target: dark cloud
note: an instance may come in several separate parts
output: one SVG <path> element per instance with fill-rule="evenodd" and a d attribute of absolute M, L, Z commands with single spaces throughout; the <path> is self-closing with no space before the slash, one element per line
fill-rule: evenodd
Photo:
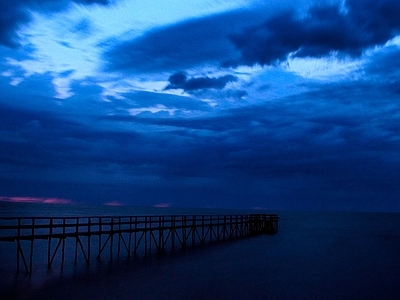
<path fill-rule="evenodd" d="M 176 72 L 176 70 L 184 70 L 192 67 L 201 66 L 205 63 L 219 66 L 223 61 L 236 59 L 239 53 L 235 50 L 234 46 L 229 39 L 229 35 L 236 32 L 240 32 L 244 26 L 256 24 L 262 20 L 265 16 L 262 11 L 231 11 L 231 12 L 194 19 L 168 26 L 153 29 L 132 40 L 114 45 L 104 54 L 104 59 L 108 62 L 106 68 L 109 70 L 115 70 L 133 73 L 159 72 L 161 71 Z"/>
<path fill-rule="evenodd" d="M 182 72 L 178 72 L 170 76 L 169 79 L 170 84 L 164 88 L 165 90 L 172 89 L 182 89 L 185 91 L 191 91 L 205 89 L 223 89 L 229 82 L 233 82 L 237 81 L 237 77 L 231 75 L 227 75 L 220 77 L 204 77 L 188 78 L 186 74 Z"/>
<path fill-rule="evenodd" d="M 364 1 L 348 0 L 345 4 L 345 9 L 335 5 L 326 5 L 322 4 L 311 7 L 305 17 L 299 17 L 295 11 L 288 11 L 275 16 L 258 26 L 249 27 L 240 34 L 232 35 L 231 40 L 241 53 L 241 57 L 238 61 L 229 63 L 231 65 L 243 64 L 250 65 L 259 64 L 264 65 L 287 59 L 288 54 L 294 52 L 297 57 L 306 57 L 310 56 L 319 57 L 335 52 L 345 55 L 358 56 L 367 48 L 384 43 L 400 32 L 400 2 L 396 0 L 368 0 Z"/>
<path fill-rule="evenodd" d="M 166 71 L 171 72 L 201 66 L 205 64 L 226 67 L 241 65 L 270 64 L 284 60 L 292 53 L 299 57 L 321 57 L 335 52 L 340 55 L 360 56 L 366 48 L 381 45 L 400 32 L 400 3 L 396 0 L 376 0 L 359 1 L 347 0 L 342 6 L 324 3 L 312 6 L 305 12 L 278 9 L 270 12 L 251 10 L 230 12 L 186 21 L 166 27 L 155 28 L 132 40 L 113 45 L 104 55 L 107 70 L 115 70 L 133 73 Z"/>
<path fill-rule="evenodd" d="M 108 5 L 114 2 L 116 0 L 43 0 L 39 1 L 33 0 L 15 0 L 11 1 L 0 1 L 0 45 L 11 47 L 15 47 L 18 46 L 18 39 L 16 35 L 16 32 L 22 24 L 25 24 L 30 21 L 30 15 L 29 10 L 40 11 L 57 11 L 66 8 L 69 3 L 73 2 L 88 5 L 98 4 L 101 5 Z"/>
<path fill-rule="evenodd" d="M 99 114 L 99 108 L 89 101 L 67 103 L 51 113 L 40 111 L 29 111 L 25 108 L 0 107 L 0 164 L 3 171 L 0 175 L 3 193 L 16 193 L 16 183 L 31 195 L 45 193 L 75 200 L 93 201 L 117 199 L 133 204 L 147 204 L 154 199 L 167 199 L 175 205 L 205 206 L 211 204 L 234 207 L 241 207 L 269 199 L 281 208 L 294 207 L 296 200 L 302 207 L 325 208 L 328 203 L 346 208 L 346 201 L 352 199 L 354 207 L 363 207 L 363 201 L 392 200 L 399 196 L 398 187 L 400 183 L 398 154 L 400 150 L 398 142 L 400 131 L 396 126 L 400 108 L 392 103 L 399 98 L 378 84 L 367 89 L 367 85 L 347 83 L 321 86 L 313 91 L 257 105 L 228 110 L 206 117 L 147 118 L 122 115 L 116 108 L 120 103 L 102 103 L 109 106 Z M 80 116 L 81 111 L 90 112 L 89 105 L 100 117 Z M 130 96 L 133 102 L 146 97 L 145 93 Z M 169 99 L 183 105 L 183 96 Z M 153 98 L 149 104 L 159 103 L 160 98 Z M 84 87 L 75 86 L 74 91 Z M 81 89 L 79 95 L 86 94 Z"/>
<path fill-rule="evenodd" d="M 83 123 L 81 118 L 79 121 L 69 119 L 55 112 L 51 114 L 44 114 L 40 111 L 32 111 L 24 109 L 18 109 L 0 105 L 0 114 L 2 121 L 0 128 L 1 135 L 0 152 L 0 164 L 15 171 L 8 176 L 19 176 L 23 178 L 29 178 L 34 174 L 56 173 L 61 171 L 61 176 L 56 176 L 52 179 L 61 181 L 69 179 L 62 176 L 62 170 L 73 170 L 70 168 L 91 168 L 92 165 L 101 169 L 103 165 L 107 166 L 108 164 L 122 162 L 128 158 L 127 152 L 114 161 L 113 152 L 127 143 L 137 143 L 140 135 L 134 132 L 124 132 L 108 129 L 94 128 Z M 93 181 L 93 178 L 87 177 L 88 181 Z M 135 157 L 130 162 L 137 161 Z"/>
<path fill-rule="evenodd" d="M 18 1 L 14 2 L 10 1 L 0 1 L 0 44 L 7 46 L 16 46 L 15 36 L 15 32 L 20 24 L 27 22 L 30 20 L 29 16 L 23 9 Z"/>

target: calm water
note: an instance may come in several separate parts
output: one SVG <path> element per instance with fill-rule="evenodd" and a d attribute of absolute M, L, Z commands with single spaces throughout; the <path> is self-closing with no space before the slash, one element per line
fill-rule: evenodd
<path fill-rule="evenodd" d="M 225 299 L 400 299 L 400 214 L 371 213 L 307 212 L 280 212 L 279 234 L 271 236 L 261 236 L 199 247 L 159 258 L 155 257 L 135 260 L 91 265 L 89 269 L 78 267 L 69 269 L 62 274 L 57 269 L 50 272 L 34 271 L 31 277 L 15 274 L 15 247 L 11 249 L 7 243 L 1 243 L 1 290 L 4 296 L 0 299 Z M 35 204 L 21 205 L 0 203 L 0 215 L 73 216 L 96 215 L 179 214 L 249 213 L 245 211 L 224 211 L 114 207 L 68 206 Z"/>

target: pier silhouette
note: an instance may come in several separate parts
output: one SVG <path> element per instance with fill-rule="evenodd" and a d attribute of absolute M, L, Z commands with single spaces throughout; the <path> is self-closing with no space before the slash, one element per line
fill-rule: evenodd
<path fill-rule="evenodd" d="M 124 254 L 128 258 L 139 256 L 146 256 L 152 253 L 160 254 L 166 251 L 172 252 L 178 248 L 183 249 L 190 246 L 238 238 L 263 234 L 273 234 L 277 232 L 279 216 L 275 214 L 251 214 L 247 215 L 179 215 L 151 216 L 110 216 L 88 217 L 14 217 L 0 218 L 0 242 L 11 242 L 16 243 L 16 260 L 17 270 L 20 271 L 22 264 L 26 274 L 31 274 L 33 269 L 34 253 L 35 245 L 41 243 L 38 251 L 47 251 L 47 268 L 51 269 L 57 260 L 62 270 L 66 261 L 66 252 L 73 252 L 73 261 L 75 265 L 80 257 L 88 266 L 94 258 L 98 260 L 107 255 L 110 261 Z"/>

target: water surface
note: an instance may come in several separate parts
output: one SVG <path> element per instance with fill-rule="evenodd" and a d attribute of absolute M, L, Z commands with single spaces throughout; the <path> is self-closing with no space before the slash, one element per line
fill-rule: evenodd
<path fill-rule="evenodd" d="M 111 264 L 104 262 L 86 268 L 82 266 L 73 267 L 61 274 L 56 269 L 49 272 L 34 272 L 30 278 L 22 274 L 16 275 L 14 261 L 9 256 L 15 252 L 2 248 L 1 275 L 2 290 L 9 299 L 191 299 L 399 299 L 400 292 L 400 215 L 387 213 L 296 212 L 281 211 L 278 234 L 253 237 L 199 247 L 157 257 L 126 261 L 122 259 Z M 1 209 L 2 215 L 28 215 L 32 214 L 45 216 L 78 215 L 162 214 L 249 213 L 245 211 L 223 211 L 143 208 L 51 206 L 41 204 L 16 208 L 9 206 Z"/>

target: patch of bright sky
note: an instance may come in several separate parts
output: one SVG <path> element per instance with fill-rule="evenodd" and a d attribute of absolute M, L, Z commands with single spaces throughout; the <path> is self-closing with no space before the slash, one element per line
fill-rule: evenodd
<path fill-rule="evenodd" d="M 386 43 L 386 46 L 395 45 L 400 46 L 400 35 L 399 35 L 394 38 L 390 40 Z"/>
<path fill-rule="evenodd" d="M 36 12 L 31 12 L 33 20 L 29 25 L 24 27 L 19 34 L 25 44 L 32 46 L 34 51 L 31 55 L 31 59 L 20 61 L 11 61 L 13 66 L 18 66 L 23 69 L 25 78 L 36 73 L 42 74 L 49 72 L 55 77 L 59 77 L 57 74 L 67 71 L 74 70 L 72 73 L 62 79 L 53 81 L 58 98 L 69 98 L 72 94 L 69 89 L 69 80 L 78 80 L 87 77 L 94 77 L 99 78 L 99 70 L 102 64 L 101 55 L 102 50 L 100 45 L 109 40 L 132 38 L 153 27 L 165 25 L 187 19 L 229 10 L 248 5 L 252 0 L 232 0 L 228 1 L 218 0 L 198 0 L 184 1 L 180 0 L 156 1 L 120 0 L 115 5 L 105 6 L 89 6 L 73 4 L 68 11 L 50 14 L 44 14 Z M 18 84 L 21 80 L 12 79 L 13 84 Z"/>
<path fill-rule="evenodd" d="M 128 110 L 128 111 L 130 115 L 135 116 L 143 112 L 150 112 L 154 114 L 154 113 L 163 112 L 168 112 L 170 116 L 174 115 L 174 114 L 177 109 L 173 108 L 168 108 L 165 106 L 161 104 L 158 104 L 152 107 L 134 108 Z"/>
<path fill-rule="evenodd" d="M 110 97 L 121 100 L 126 98 L 122 95 L 129 93 L 133 91 L 138 91 L 159 92 L 168 85 L 168 81 L 163 81 L 151 80 L 151 78 L 143 79 L 125 78 L 120 80 L 116 79 L 110 79 L 97 84 L 102 87 L 103 91 L 101 96 L 102 100 L 107 102 L 110 101 Z"/>
<path fill-rule="evenodd" d="M 250 0 L 232 0 L 228 1 L 220 0 L 193 0 L 189 1 L 183 0 L 170 0 L 166 1 L 162 0 L 157 1 L 127 0 L 119 0 L 116 4 L 108 7 L 100 6 L 92 7 L 75 5 L 78 15 L 83 16 L 90 16 L 92 23 L 104 33 L 103 37 L 112 36 L 116 36 L 120 37 L 123 34 L 129 33 L 127 38 L 132 38 L 153 27 L 165 25 L 188 19 L 225 11 L 234 9 L 248 5 L 254 1 Z"/>
<path fill-rule="evenodd" d="M 363 55 L 359 58 L 353 58 L 349 57 L 345 58 L 337 58 L 333 53 L 330 57 L 314 58 L 305 58 L 289 57 L 287 64 L 281 64 L 286 70 L 306 78 L 324 81 L 338 81 L 350 78 L 356 78 L 368 58 L 373 56 L 388 47 L 393 46 L 400 46 L 400 36 L 397 36 L 390 40 L 383 46 L 379 46 L 373 47 L 365 51 Z"/>
<path fill-rule="evenodd" d="M 342 80 L 346 78 L 355 71 L 361 67 L 363 63 L 363 59 L 353 59 L 349 58 L 343 59 L 337 59 L 334 55 L 329 57 L 317 58 L 300 58 L 296 57 L 288 59 L 287 63 L 282 65 L 286 70 L 292 72 L 305 78 L 326 81 L 335 81 Z"/>
<path fill-rule="evenodd" d="M 290 72 L 282 66 L 270 66 L 268 67 L 264 67 L 256 73 L 257 75 L 252 77 L 248 85 L 252 87 L 252 90 L 247 89 L 249 95 L 246 99 L 251 104 L 256 104 L 260 102 L 270 101 L 301 93 L 309 89 L 305 83 L 309 83 L 313 80 L 307 79 L 293 72 Z"/>

